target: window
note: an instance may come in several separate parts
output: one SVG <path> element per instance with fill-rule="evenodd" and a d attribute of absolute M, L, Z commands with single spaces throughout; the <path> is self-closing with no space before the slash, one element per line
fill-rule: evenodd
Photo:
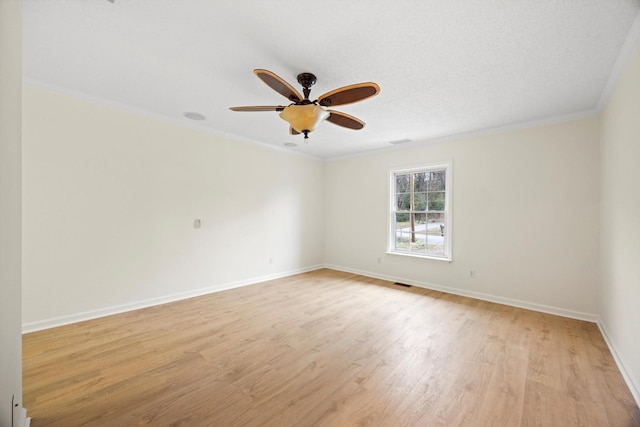
<path fill-rule="evenodd" d="M 447 164 L 400 170 L 391 171 L 391 203 L 389 249 L 390 253 L 401 254 L 440 259 L 451 260 L 451 211 L 450 207 L 451 181 L 450 177 L 451 165 Z"/>

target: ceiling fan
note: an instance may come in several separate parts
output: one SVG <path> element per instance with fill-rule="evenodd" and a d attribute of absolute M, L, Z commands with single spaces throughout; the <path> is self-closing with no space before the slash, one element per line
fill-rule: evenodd
<path fill-rule="evenodd" d="M 355 117 L 338 111 L 322 108 L 348 104 L 360 101 L 378 94 L 380 90 L 379 86 L 373 82 L 360 83 L 347 86 L 325 93 L 312 102 L 309 98 L 311 88 L 317 81 L 316 76 L 307 72 L 297 75 L 297 81 L 303 88 L 304 97 L 291 85 L 271 71 L 257 68 L 254 73 L 271 88 L 285 97 L 293 103 L 286 106 L 251 106 L 229 107 L 233 111 L 273 111 L 280 112 L 279 116 L 290 124 L 290 135 L 304 134 L 304 138 L 308 140 L 308 135 L 321 121 L 326 120 L 336 125 L 351 129 L 358 130 L 363 128 L 366 123 Z"/>

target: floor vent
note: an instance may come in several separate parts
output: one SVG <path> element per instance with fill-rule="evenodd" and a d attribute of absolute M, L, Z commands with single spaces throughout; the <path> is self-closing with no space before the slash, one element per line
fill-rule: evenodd
<path fill-rule="evenodd" d="M 405 287 L 412 287 L 412 285 L 402 283 L 398 282 L 395 282 L 395 285 L 397 285 Z"/>

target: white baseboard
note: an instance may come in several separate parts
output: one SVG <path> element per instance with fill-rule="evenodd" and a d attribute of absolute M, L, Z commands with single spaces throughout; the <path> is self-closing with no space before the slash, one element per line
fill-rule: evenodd
<path fill-rule="evenodd" d="M 627 369 L 624 361 L 617 351 L 601 318 L 598 317 L 597 324 L 606 343 L 626 383 L 638 406 L 640 407 L 640 381 L 633 376 L 631 372 Z"/>
<path fill-rule="evenodd" d="M 24 408 L 15 408 L 13 413 L 14 419 L 14 423 L 11 424 L 17 427 L 29 427 L 30 425 L 31 418 L 27 417 L 27 410 Z"/>
<path fill-rule="evenodd" d="M 326 268 L 352 273 L 373 278 L 394 282 L 403 283 L 423 288 L 472 298 L 512 306 L 574 319 L 587 321 L 597 323 L 597 316 L 593 314 L 540 304 L 502 297 L 445 286 L 399 277 L 383 275 L 376 273 L 332 265 L 325 265 Z"/>
<path fill-rule="evenodd" d="M 172 302 L 208 294 L 250 285 L 270 280 L 282 278 L 323 268 L 327 268 L 393 282 L 400 282 L 424 288 L 522 308 L 582 320 L 598 323 L 598 319 L 596 315 L 518 300 L 500 297 L 493 295 L 470 291 L 399 277 L 384 275 L 377 273 L 355 269 L 330 264 L 328 265 L 319 265 L 227 283 L 180 293 L 138 301 L 84 312 L 26 323 L 22 327 L 22 332 L 27 333 L 98 318 L 148 307 Z"/>
<path fill-rule="evenodd" d="M 252 278 L 179 293 L 160 297 L 152 298 L 121 305 L 108 307 L 84 312 L 26 323 L 22 324 L 22 333 L 28 333 L 37 331 L 84 321 L 158 305 L 227 290 L 250 285 L 303 273 L 323 268 L 322 264 L 309 267 L 267 275 Z"/>

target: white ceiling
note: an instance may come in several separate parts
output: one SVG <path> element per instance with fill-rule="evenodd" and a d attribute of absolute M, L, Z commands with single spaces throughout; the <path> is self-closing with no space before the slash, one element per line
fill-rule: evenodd
<path fill-rule="evenodd" d="M 323 1 L 279 0 L 265 1 L 233 0 L 87 0 L 24 0 L 24 77 L 27 82 L 39 84 L 214 131 L 323 158 L 333 158 L 392 146 L 388 142 L 407 139 L 417 142 L 481 130 L 547 120 L 595 111 L 622 48 L 640 8 L 640 0 L 455 0 L 425 1 L 327 0 Z M 311 99 L 336 88 L 369 80 L 380 84 L 381 94 L 365 101 L 333 108 L 355 116 L 368 123 L 362 131 L 348 130 L 326 122 L 319 125 L 305 145 L 301 136 L 288 135 L 288 125 L 273 112 L 230 112 L 227 107 L 242 105 L 286 105 L 287 100 L 260 81 L 251 71 L 257 67 L 271 70 L 299 89 L 295 76 L 302 71 L 312 72 L 319 78 L 311 93 Z M 192 122 L 181 115 L 188 110 L 206 115 L 205 122 Z M 282 146 L 288 141 L 300 144 L 295 149 Z"/>

